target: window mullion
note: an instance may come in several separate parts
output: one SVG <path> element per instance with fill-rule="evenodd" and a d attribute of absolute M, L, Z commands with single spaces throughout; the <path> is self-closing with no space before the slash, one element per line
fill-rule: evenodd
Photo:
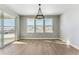
<path fill-rule="evenodd" d="M 34 32 L 36 32 L 36 18 L 34 21 Z"/>
<path fill-rule="evenodd" d="M 45 34 L 45 19 L 43 19 L 43 31 Z"/>
<path fill-rule="evenodd" d="M 53 18 L 52 20 L 52 33 L 54 29 L 53 28 L 54 27 L 53 24 Z"/>

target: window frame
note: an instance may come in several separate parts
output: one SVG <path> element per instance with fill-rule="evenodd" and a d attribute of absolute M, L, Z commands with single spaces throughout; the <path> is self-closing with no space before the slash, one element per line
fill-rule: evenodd
<path fill-rule="evenodd" d="M 53 18 L 47 18 L 47 19 L 51 19 L 52 23 L 51 23 L 52 25 L 48 25 L 48 26 L 52 26 L 52 32 L 46 32 L 46 29 L 45 29 L 45 33 L 53 33 L 54 32 L 54 24 L 53 24 Z M 45 24 L 45 27 L 46 27 L 46 24 Z M 45 22 L 45 23 L 47 23 Z M 46 20 L 46 19 L 45 19 Z"/>
<path fill-rule="evenodd" d="M 26 25 L 27 29 L 26 28 L 27 33 L 35 33 L 35 20 L 32 18 L 27 18 L 29 19 L 33 19 L 34 21 L 33 20 L 34 26 L 33 24 L 34 28 L 33 32 L 28 32 L 28 26 L 29 26 L 26 22 L 27 27 Z M 25 21 L 28 22 L 28 20 Z"/>
<path fill-rule="evenodd" d="M 36 22 L 36 26 L 35 30 L 36 28 L 36 33 L 43 33 L 44 32 L 43 27 L 43 19 L 41 19 L 42 21 L 42 28 L 41 26 L 42 30 L 43 31 L 38 32 L 40 31 L 37 31 L 37 26 L 39 26 L 37 23 L 38 20 L 36 20 L 35 24 Z"/>
<path fill-rule="evenodd" d="M 52 28 L 52 32 L 46 32 L 45 29 L 45 25 L 46 27 L 45 23 L 45 19 L 50 19 L 48 18 L 43 19 L 43 32 L 37 32 L 36 29 L 36 25 L 37 27 L 36 23 L 36 19 L 32 18 L 28 18 L 27 20 L 26 18 L 26 24 L 27 24 L 28 19 L 33 19 L 34 21 L 34 32 L 29 32 L 27 31 L 28 25 L 26 25 L 26 30 L 27 33 L 53 33 L 54 32 L 54 28 L 53 24 L 54 26 L 53 22 L 53 18 L 49 18 L 52 20 L 52 26 L 51 24 Z"/>

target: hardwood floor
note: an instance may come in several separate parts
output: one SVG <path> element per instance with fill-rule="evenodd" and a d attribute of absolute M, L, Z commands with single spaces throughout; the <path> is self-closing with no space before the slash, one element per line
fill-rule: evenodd
<path fill-rule="evenodd" d="M 14 44 L 9 44 L 11 45 L 4 47 L 6 48 L 0 49 L 0 54 L 3 55 L 78 55 L 79 54 L 79 50 L 76 49 L 69 45 L 68 47 L 65 43 L 66 42 L 61 42 L 63 41 L 56 39 L 55 40 L 47 39 L 49 40 L 45 39 L 47 40 L 43 39 L 44 40 L 38 39 L 39 40 L 35 39 L 31 39 L 33 40 L 27 39 L 29 40 L 20 40 L 16 42 L 12 43 Z"/>

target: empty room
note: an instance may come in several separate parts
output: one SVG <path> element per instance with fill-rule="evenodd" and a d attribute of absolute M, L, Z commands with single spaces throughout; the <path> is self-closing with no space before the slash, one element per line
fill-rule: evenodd
<path fill-rule="evenodd" d="M 0 55 L 79 55 L 79 4 L 0 4 Z"/>

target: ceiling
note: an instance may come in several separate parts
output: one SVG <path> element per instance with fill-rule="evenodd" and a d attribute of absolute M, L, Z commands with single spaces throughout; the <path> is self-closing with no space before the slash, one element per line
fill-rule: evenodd
<path fill-rule="evenodd" d="M 39 4 L 9 4 L 5 5 L 9 8 L 10 8 L 18 14 L 21 15 L 36 15 L 38 11 L 39 6 L 37 5 Z M 42 11 L 44 15 L 59 15 L 65 11 L 65 8 L 66 10 L 68 5 L 62 4 L 42 4 L 41 7 Z"/>

